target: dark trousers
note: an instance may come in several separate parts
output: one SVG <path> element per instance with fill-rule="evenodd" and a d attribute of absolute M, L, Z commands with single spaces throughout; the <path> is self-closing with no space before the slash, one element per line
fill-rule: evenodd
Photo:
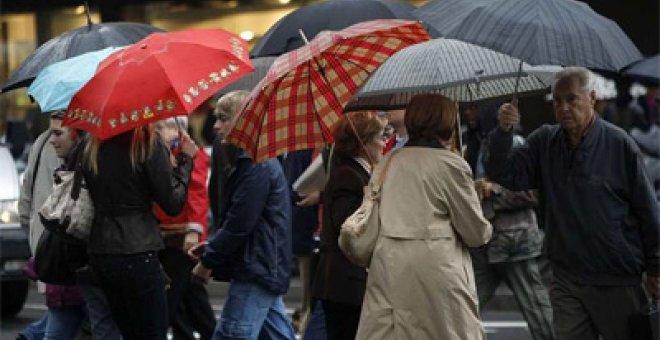
<path fill-rule="evenodd" d="M 112 315 L 120 330 L 124 340 L 147 340 L 154 339 L 161 340 L 166 338 L 167 328 L 167 306 L 165 292 L 165 286 L 160 264 L 156 252 L 141 253 L 126 255 L 92 255 L 90 259 L 96 277 L 109 303 Z"/>
<path fill-rule="evenodd" d="M 633 340 L 630 318 L 643 309 L 649 303 L 641 285 L 617 287 L 601 286 L 589 286 L 579 285 L 555 273 L 550 290 L 550 298 L 552 303 L 555 335 L 557 340 L 597 340 L 601 334 L 603 340 Z"/>
<path fill-rule="evenodd" d="M 489 263 L 486 252 L 475 250 L 471 252 L 472 257 L 480 309 L 484 308 L 494 295 L 499 285 L 503 282 L 510 288 L 527 323 L 534 340 L 553 340 L 552 317 L 552 310 L 547 290 L 542 281 L 537 264 L 536 259 L 529 259 L 513 262 Z"/>
<path fill-rule="evenodd" d="M 344 304 L 327 300 L 322 300 L 323 311 L 325 315 L 327 340 L 351 340 L 355 339 L 360 317 L 361 310 L 361 306 Z"/>
<path fill-rule="evenodd" d="M 172 328 L 173 339 L 195 339 L 193 332 L 197 331 L 202 339 L 211 339 L 215 328 L 215 318 L 206 289 L 203 285 L 191 281 L 191 272 L 194 264 L 181 249 L 174 247 L 167 247 L 158 253 L 164 270 L 171 280 L 170 287 L 167 291 L 168 317 L 169 324 Z"/>

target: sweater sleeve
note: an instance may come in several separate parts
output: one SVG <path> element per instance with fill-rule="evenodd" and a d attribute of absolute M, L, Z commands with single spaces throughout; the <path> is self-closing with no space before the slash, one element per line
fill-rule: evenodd
<path fill-rule="evenodd" d="M 489 135 L 489 146 L 488 151 L 485 157 L 485 169 L 489 179 L 513 191 L 517 191 L 533 189 L 537 189 L 538 185 L 539 169 L 539 153 L 547 127 L 541 127 L 533 132 L 527 139 L 527 143 L 519 147 L 513 148 L 513 133 L 510 131 L 504 131 L 499 128 L 494 129 Z"/>

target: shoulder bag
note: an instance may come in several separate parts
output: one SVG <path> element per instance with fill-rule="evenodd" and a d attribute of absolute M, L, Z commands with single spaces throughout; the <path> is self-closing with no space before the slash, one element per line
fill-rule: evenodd
<path fill-rule="evenodd" d="M 369 183 L 365 188 L 365 192 L 362 204 L 354 213 L 345 220 L 341 227 L 338 243 L 339 247 L 347 258 L 356 265 L 363 267 L 368 267 L 380 233 L 380 223 L 379 204 L 382 187 L 386 173 L 393 158 L 398 149 L 390 155 L 379 174 L 374 173 Z"/>

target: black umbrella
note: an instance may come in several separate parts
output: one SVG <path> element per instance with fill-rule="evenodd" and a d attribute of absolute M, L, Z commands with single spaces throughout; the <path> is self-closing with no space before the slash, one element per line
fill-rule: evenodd
<path fill-rule="evenodd" d="M 17 88 L 29 86 L 34 79 L 42 69 L 51 64 L 88 52 L 94 51 L 113 46 L 118 47 L 128 45 L 140 40 L 151 33 L 164 31 L 152 26 L 138 23 L 120 22 L 96 24 L 92 23 L 88 14 L 88 25 L 68 31 L 44 43 L 22 62 L 2 87 L 1 92 L 6 92 Z"/>
<path fill-rule="evenodd" d="M 300 29 L 310 41 L 322 30 L 339 30 L 360 22 L 376 19 L 404 19 L 417 20 L 411 13 L 416 7 L 400 0 L 329 0 L 304 6 L 286 15 L 272 26 L 257 43 L 251 51 L 251 57 L 277 56 L 305 45 L 299 31 Z"/>
<path fill-rule="evenodd" d="M 628 66 L 624 69 L 623 74 L 626 75 L 646 84 L 656 86 L 660 85 L 660 55 L 655 55 L 657 56 L 647 58 Z"/>
<path fill-rule="evenodd" d="M 537 65 L 576 65 L 600 70 L 617 71 L 629 64 L 642 58 L 641 53 L 614 21 L 600 15 L 583 2 L 571 0 L 444 0 L 430 2 L 414 12 L 416 16 L 435 29 L 444 37 L 458 39 L 495 50 Z"/>
<path fill-rule="evenodd" d="M 236 81 L 223 88 L 218 94 L 220 96 L 235 90 L 242 90 L 251 91 L 266 75 L 271 66 L 276 58 L 277 57 L 262 57 L 258 58 L 251 58 L 252 64 L 255 70 Z"/>

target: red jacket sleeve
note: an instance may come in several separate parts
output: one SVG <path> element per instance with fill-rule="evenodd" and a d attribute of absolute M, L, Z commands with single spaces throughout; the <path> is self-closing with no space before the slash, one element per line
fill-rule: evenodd
<path fill-rule="evenodd" d="M 204 150 L 200 148 L 194 158 L 193 170 L 188 188 L 187 200 L 183 211 L 178 215 L 173 217 L 166 214 L 156 205 L 154 205 L 154 213 L 161 224 L 179 224 L 183 223 L 199 227 L 201 232 L 200 242 L 206 238 L 208 227 L 208 219 L 209 200 L 208 196 L 207 183 L 209 160 Z"/>

